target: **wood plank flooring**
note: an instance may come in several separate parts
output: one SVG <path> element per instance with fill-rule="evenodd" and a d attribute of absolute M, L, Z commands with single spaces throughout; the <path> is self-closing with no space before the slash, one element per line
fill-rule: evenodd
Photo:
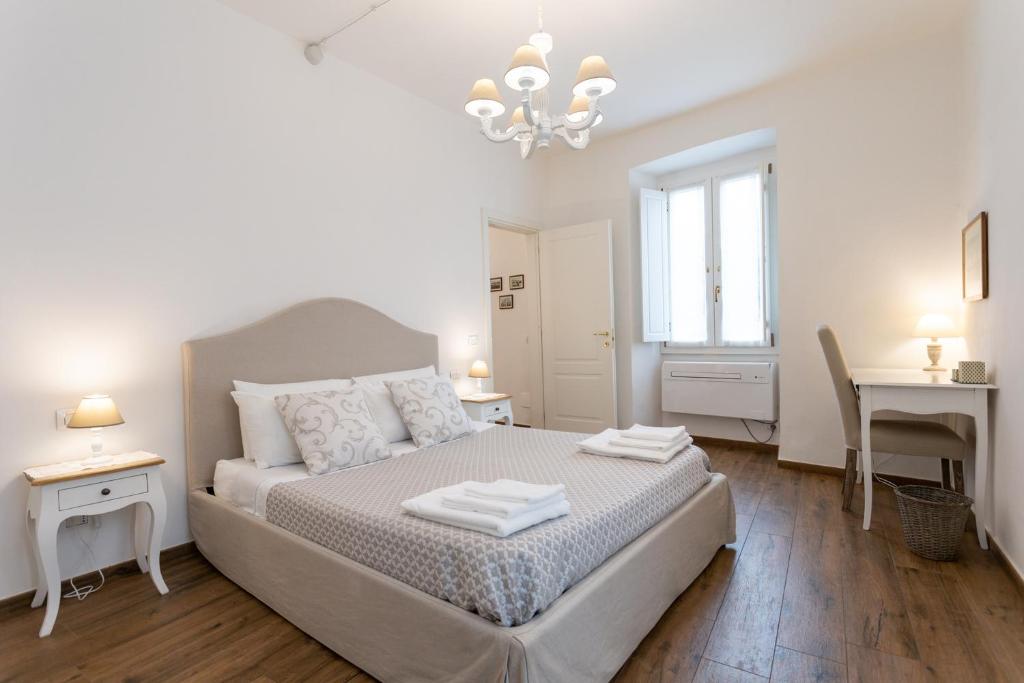
<path fill-rule="evenodd" d="M 774 457 L 751 447 L 716 444 L 707 448 L 715 468 L 729 476 L 737 507 L 737 541 L 723 549 L 685 593 L 681 595 L 620 670 L 614 681 L 803 682 L 1024 681 L 1024 596 L 996 557 L 979 549 L 972 531 L 965 535 L 960 562 L 934 563 L 912 554 L 903 543 L 893 497 L 887 488 L 875 485 L 875 526 L 869 533 L 859 529 L 863 498 L 858 488 L 851 513 L 840 512 L 840 478 L 777 468 Z M 27 598 L 0 606 L 0 681 L 259 681 L 342 681 L 365 683 L 374 679 L 302 633 L 218 573 L 193 549 L 165 553 L 162 563 L 171 594 L 158 598 L 148 578 L 129 567 L 116 571 L 102 591 L 83 601 L 64 600 L 52 637 L 36 638 L 42 611 L 29 609 Z"/>

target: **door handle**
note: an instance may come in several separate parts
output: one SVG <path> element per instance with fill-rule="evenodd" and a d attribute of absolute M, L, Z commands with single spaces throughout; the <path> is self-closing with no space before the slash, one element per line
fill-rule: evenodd
<path fill-rule="evenodd" d="M 719 302 L 721 293 L 721 286 L 716 286 L 714 290 L 714 301 L 715 303 Z"/>
<path fill-rule="evenodd" d="M 593 336 L 600 336 L 607 337 L 611 336 L 611 335 L 610 331 L 599 331 L 593 333 Z"/>

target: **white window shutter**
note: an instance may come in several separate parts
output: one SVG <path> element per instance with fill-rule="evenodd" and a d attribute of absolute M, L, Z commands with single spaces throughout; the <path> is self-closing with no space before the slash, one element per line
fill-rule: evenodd
<path fill-rule="evenodd" d="M 640 203 L 640 218 L 642 277 L 643 342 L 670 342 L 670 290 L 669 251 L 669 228 L 667 192 L 641 188 Z"/>

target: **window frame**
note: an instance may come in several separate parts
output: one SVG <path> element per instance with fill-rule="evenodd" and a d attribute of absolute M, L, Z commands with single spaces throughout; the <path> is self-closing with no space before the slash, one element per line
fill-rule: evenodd
<path fill-rule="evenodd" d="M 667 341 L 661 342 L 662 354 L 778 356 L 777 305 L 777 165 L 774 148 L 741 155 L 691 168 L 659 178 L 659 189 L 669 198 L 672 192 L 705 184 L 706 223 L 705 242 L 706 248 L 705 263 L 712 265 L 706 270 L 707 284 L 706 290 L 708 311 L 708 335 L 709 343 L 681 342 Z M 715 302 L 714 288 L 721 285 L 721 275 L 719 187 L 722 181 L 741 176 L 756 170 L 760 172 L 762 180 L 762 286 L 765 298 L 762 303 L 766 329 L 764 344 L 721 343 L 722 305 L 721 297 Z"/>

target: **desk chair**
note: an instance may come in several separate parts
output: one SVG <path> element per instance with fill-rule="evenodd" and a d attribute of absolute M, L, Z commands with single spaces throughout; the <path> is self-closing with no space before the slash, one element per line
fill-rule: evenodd
<path fill-rule="evenodd" d="M 871 419 L 871 445 L 873 451 L 922 457 L 936 457 L 941 458 L 943 486 L 949 488 L 949 464 L 953 464 L 955 491 L 963 494 L 963 461 L 967 452 L 967 444 L 954 430 L 942 424 L 924 421 L 892 419 Z M 861 450 L 861 425 L 859 401 L 844 354 L 833 329 L 826 325 L 818 325 L 817 332 L 834 385 L 843 425 L 846 448 L 846 459 L 842 510 L 849 510 L 856 480 L 858 456 Z"/>

